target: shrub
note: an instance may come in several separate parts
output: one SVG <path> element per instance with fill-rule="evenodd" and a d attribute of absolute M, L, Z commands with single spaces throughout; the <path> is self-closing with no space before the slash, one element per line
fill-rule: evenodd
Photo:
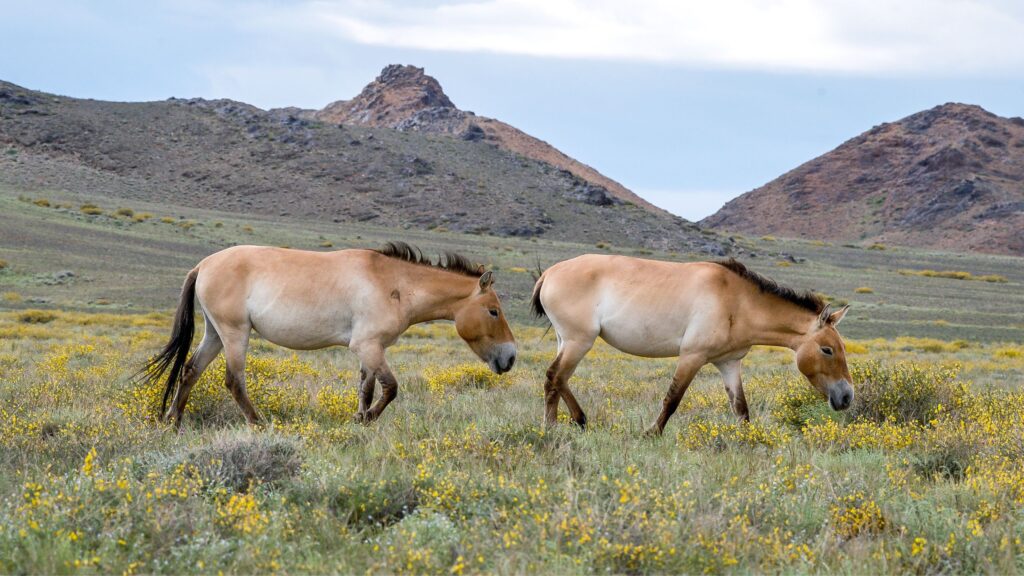
<path fill-rule="evenodd" d="M 48 323 L 56 319 L 57 315 L 55 312 L 44 310 L 33 309 L 20 312 L 17 317 L 19 322 L 29 324 L 43 324 Z"/>
<path fill-rule="evenodd" d="M 291 438 L 273 435 L 242 433 L 218 437 L 208 444 L 195 448 L 172 460 L 170 468 L 184 464 L 197 470 L 206 482 L 238 491 L 244 491 L 253 483 L 273 485 L 296 475 L 302 464 L 299 442 Z"/>
<path fill-rule="evenodd" d="M 103 210 L 95 205 L 91 204 L 85 204 L 80 207 L 81 212 L 87 215 L 98 215 L 103 214 Z"/>
<path fill-rule="evenodd" d="M 9 264 L 6 260 L 0 259 L 0 270 L 6 269 L 9 265 Z"/>
<path fill-rule="evenodd" d="M 861 492 L 857 492 L 840 498 L 838 504 L 832 506 L 830 510 L 830 523 L 836 534 L 845 539 L 850 539 L 865 534 L 877 534 L 884 531 L 888 523 L 877 503 L 873 500 L 868 498 Z"/>
<path fill-rule="evenodd" d="M 171 217 L 161 217 L 160 222 L 168 224 L 171 224 L 175 223 L 175 219 Z"/>
<path fill-rule="evenodd" d="M 1009 281 L 1005 276 L 993 274 L 977 276 L 973 279 L 980 281 L 995 283 L 1006 283 Z"/>
<path fill-rule="evenodd" d="M 606 242 L 597 242 L 595 245 L 596 248 L 603 249 L 608 249 L 610 248 L 610 244 Z"/>
<path fill-rule="evenodd" d="M 867 249 L 871 250 L 875 250 L 882 251 L 887 249 L 887 248 L 884 244 L 880 243 L 874 243 L 869 246 L 868 247 Z"/>
<path fill-rule="evenodd" d="M 241 228 L 242 231 L 249 234 L 253 233 L 254 229 L 251 226 L 247 225 Z"/>
<path fill-rule="evenodd" d="M 770 242 L 774 242 L 777 240 L 776 237 L 770 235 L 766 235 L 761 237 L 761 240 L 764 241 Z"/>
<path fill-rule="evenodd" d="M 523 267 L 510 267 L 507 271 L 514 273 L 526 273 L 528 272 L 527 268 Z"/>
<path fill-rule="evenodd" d="M 34 204 L 41 207 L 51 207 L 51 204 L 48 199 L 42 198 L 33 201 L 33 205 Z"/>
<path fill-rule="evenodd" d="M 216 228 L 222 228 L 224 224 L 223 223 L 223 222 L 218 221 L 213 223 L 213 227 Z"/>
<path fill-rule="evenodd" d="M 184 221 L 180 221 L 177 225 L 184 230 L 189 230 L 195 226 L 195 223 L 187 220 L 182 220 Z"/>
<path fill-rule="evenodd" d="M 1009 359 L 1021 357 L 1024 353 L 1020 348 L 1008 347 L 1000 348 L 994 351 L 993 356 L 996 358 L 1009 358 Z"/>
<path fill-rule="evenodd" d="M 967 392 L 966 385 L 958 379 L 959 367 L 924 367 L 911 363 L 902 362 L 889 366 L 874 362 L 852 365 L 851 372 L 855 389 L 855 399 L 853 405 L 844 413 L 849 420 L 861 418 L 878 422 L 916 422 L 925 425 L 935 418 L 941 406 L 954 406 L 957 398 L 962 398 Z"/>
<path fill-rule="evenodd" d="M 351 484 L 341 486 L 335 494 L 330 497 L 328 507 L 337 517 L 349 525 L 363 527 L 382 527 L 392 525 L 415 511 L 418 505 L 418 494 L 414 483 L 404 478 L 399 479 L 381 480 L 377 482 L 357 481 Z"/>
<path fill-rule="evenodd" d="M 5 302 L 12 303 L 20 303 L 23 299 L 19 293 L 11 291 L 3 293 L 2 297 Z"/>
<path fill-rule="evenodd" d="M 134 216 L 134 212 L 132 209 L 123 207 L 117 209 L 114 214 L 118 216 L 130 217 Z"/>
<path fill-rule="evenodd" d="M 847 354 L 866 354 L 868 350 L 867 346 L 858 342 L 849 341 L 845 341 L 844 344 L 845 350 Z"/>
<path fill-rule="evenodd" d="M 502 378 L 483 365 L 479 364 L 462 364 L 447 368 L 428 367 L 424 373 L 428 389 L 437 394 L 444 394 L 447 389 L 482 388 L 493 388 L 501 382 Z"/>
<path fill-rule="evenodd" d="M 928 269 L 917 270 L 905 269 L 901 269 L 897 271 L 900 275 L 930 277 L 965 280 L 982 281 L 994 283 L 1005 283 L 1009 280 L 1004 276 L 994 274 L 984 275 L 974 275 L 969 272 L 952 270 L 940 271 Z"/>
<path fill-rule="evenodd" d="M 792 263 L 788 261 L 776 261 L 774 266 L 781 267 L 791 267 Z"/>
<path fill-rule="evenodd" d="M 325 248 L 329 248 L 333 247 L 333 243 L 329 241 L 325 240 L 318 245 L 321 247 Z"/>
<path fill-rule="evenodd" d="M 139 213 L 134 216 L 133 219 L 136 222 L 143 222 L 150 219 L 154 216 L 149 213 Z"/>
<path fill-rule="evenodd" d="M 875 292 L 872 288 L 865 286 L 861 287 L 859 287 L 854 290 L 855 293 L 862 294 L 871 294 Z"/>

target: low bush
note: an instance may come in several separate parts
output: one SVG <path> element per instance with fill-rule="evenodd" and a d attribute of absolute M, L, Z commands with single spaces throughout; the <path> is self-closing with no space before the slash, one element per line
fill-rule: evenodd
<path fill-rule="evenodd" d="M 27 324 L 45 324 L 55 320 L 58 316 L 55 312 L 44 310 L 31 309 L 20 312 L 17 317 L 19 322 Z"/>
<path fill-rule="evenodd" d="M 254 483 L 269 485 L 274 485 L 297 474 L 302 464 L 301 450 L 298 442 L 290 437 L 244 432 L 235 434 L 225 434 L 200 447 L 189 450 L 170 462 L 170 469 L 183 464 L 198 471 L 205 483 L 221 486 L 240 492 L 246 490 Z"/>
<path fill-rule="evenodd" d="M 461 364 L 450 367 L 431 367 L 424 371 L 424 376 L 428 387 L 432 392 L 443 394 L 450 389 L 481 388 L 492 388 L 500 384 L 503 379 L 482 364 Z"/>
<path fill-rule="evenodd" d="M 851 374 L 855 388 L 855 399 L 853 405 L 843 414 L 850 420 L 865 419 L 877 422 L 916 422 L 925 425 L 935 418 L 941 408 L 956 405 L 956 400 L 967 393 L 966 385 L 958 379 L 959 367 L 925 367 L 912 363 L 903 362 L 885 366 L 877 362 L 862 363 L 851 366 Z"/>

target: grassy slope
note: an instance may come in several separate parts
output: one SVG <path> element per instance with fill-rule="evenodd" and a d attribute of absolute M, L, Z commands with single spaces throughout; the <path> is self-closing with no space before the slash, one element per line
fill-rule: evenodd
<path fill-rule="evenodd" d="M 10 263 L 0 274 L 0 293 L 13 292 L 23 296 L 23 301 L 0 300 L 0 307 L 39 307 L 26 299 L 43 298 L 61 308 L 141 311 L 173 308 L 184 273 L 205 255 L 234 244 L 255 243 L 324 250 L 351 247 L 375 247 L 388 240 L 409 240 L 429 253 L 455 249 L 496 268 L 508 315 L 516 321 L 529 323 L 527 300 L 533 283 L 529 271 L 584 252 L 612 251 L 649 257 L 685 260 L 701 256 L 612 247 L 608 248 L 536 239 L 502 238 L 355 224 L 333 224 L 292 218 L 238 215 L 93 196 L 68 196 L 56 192 L 0 188 L 0 258 Z M 853 310 L 843 327 L 845 335 L 861 338 L 903 335 L 990 341 L 1021 341 L 1024 337 L 1024 263 L 1020 258 L 946 253 L 891 247 L 885 250 L 869 250 L 801 241 L 739 238 L 740 243 L 759 255 L 745 260 L 752 267 L 794 287 L 812 289 L 853 304 Z M 999 274 L 1009 278 L 1007 284 L 899 275 L 898 269 L 965 270 L 977 275 Z M 143 223 L 108 215 L 121 206 L 155 215 Z M 67 203 L 71 209 L 45 208 L 18 199 L 18 195 L 30 199 L 47 198 L 52 204 Z M 70 269 L 76 276 L 65 284 L 47 285 L 54 272 Z M 103 208 L 107 215 L 86 217 L 77 207 L 88 202 Z M 780 252 L 808 259 L 784 268 L 777 263 Z M 871 287 L 872 294 L 856 294 L 858 287 Z M 179 224 L 183 221 L 195 224 L 187 230 Z M 160 220 L 166 216 L 175 219 L 171 224 Z"/>

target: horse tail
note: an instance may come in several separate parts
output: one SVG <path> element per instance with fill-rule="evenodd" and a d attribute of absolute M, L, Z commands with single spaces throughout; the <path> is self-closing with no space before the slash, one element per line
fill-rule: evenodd
<path fill-rule="evenodd" d="M 540 294 L 544 279 L 543 272 L 537 279 L 532 293 L 531 302 L 531 308 L 534 315 L 539 318 L 546 317 L 546 313 L 540 299 Z"/>
<path fill-rule="evenodd" d="M 170 339 L 160 352 L 154 357 L 139 371 L 139 375 L 144 375 L 143 381 L 147 384 L 152 384 L 158 381 L 166 371 L 170 368 L 161 404 L 161 417 L 165 412 L 167 402 L 172 390 L 177 385 L 190 350 L 195 328 L 194 306 L 195 286 L 199 271 L 198 267 L 191 270 L 185 279 L 175 316 Z"/>

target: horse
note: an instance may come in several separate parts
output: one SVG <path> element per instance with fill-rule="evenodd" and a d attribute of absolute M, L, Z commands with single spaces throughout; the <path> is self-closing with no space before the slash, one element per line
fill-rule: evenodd
<path fill-rule="evenodd" d="M 836 411 L 850 407 L 854 394 L 842 339 L 836 329 L 850 307 L 844 306 L 835 311 L 812 292 L 796 292 L 750 270 L 734 259 L 717 262 L 676 263 L 612 255 L 587 254 L 556 264 L 542 273 L 534 285 L 531 302 L 534 315 L 548 318 L 557 335 L 557 353 L 545 376 L 546 425 L 557 421 L 559 398 L 564 401 L 574 422 L 585 429 L 586 418 L 567 382 L 599 336 L 614 348 L 632 355 L 655 358 L 678 357 L 673 377 L 657 421 L 648 429 L 647 435 L 660 435 L 699 369 L 710 362 L 720 371 L 734 413 L 744 422 L 750 418 L 741 378 L 742 360 L 753 345 L 785 346 L 795 351 L 797 368 Z"/>
<path fill-rule="evenodd" d="M 248 339 L 252 330 L 274 344 L 297 350 L 312 350 L 338 345 L 352 349 L 360 363 L 357 421 L 368 423 L 374 421 L 397 395 L 398 384 L 383 354 L 411 325 L 434 320 L 453 320 L 458 334 L 475 354 L 498 374 L 509 371 L 515 363 L 517 347 L 493 285 L 493 274 L 458 254 L 446 253 L 434 263 L 415 248 L 401 242 L 389 243 L 379 250 L 359 249 L 318 252 L 260 246 L 236 246 L 209 255 L 186 275 L 169 342 L 139 372 L 147 383 L 154 384 L 170 369 L 161 406 L 162 419 L 173 420 L 178 429 L 192 387 L 213 359 L 223 350 L 226 364 L 226 385 L 251 426 L 261 422 L 246 393 L 245 368 Z M 205 321 L 205 333 L 196 351 L 186 361 L 194 335 L 194 300 L 198 301 Z M 382 395 L 374 402 L 375 382 L 381 383 Z M 166 404 L 173 388 L 174 396 L 169 410 Z"/>

